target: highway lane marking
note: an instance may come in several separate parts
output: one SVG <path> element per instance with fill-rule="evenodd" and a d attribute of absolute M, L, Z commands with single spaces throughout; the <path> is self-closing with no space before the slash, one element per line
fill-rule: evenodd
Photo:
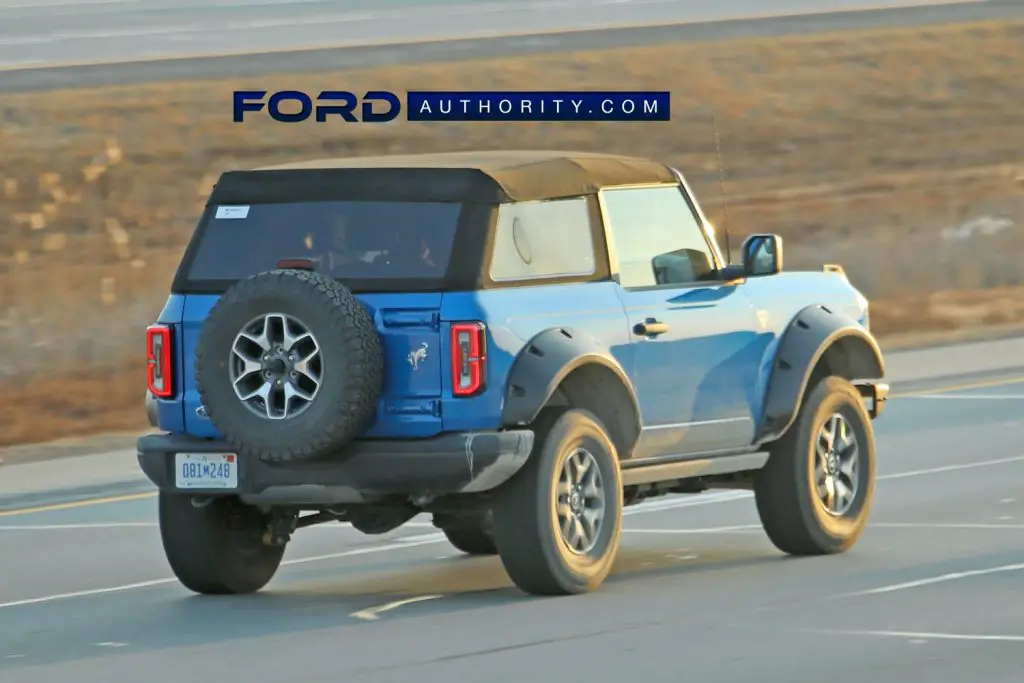
<path fill-rule="evenodd" d="M 1018 642 L 1024 642 L 1024 635 L 957 634 L 949 633 L 892 631 L 886 630 L 848 630 L 826 629 L 809 629 L 797 631 L 803 633 L 811 633 L 850 636 L 870 636 L 903 638 L 915 640 L 944 640 L 967 641 Z"/>
<path fill-rule="evenodd" d="M 868 528 L 914 529 L 1009 530 L 1024 530 L 1024 524 L 968 523 L 912 523 L 890 522 L 869 522 Z M 629 528 L 623 529 L 623 533 L 649 534 L 653 535 L 718 534 L 761 532 L 764 528 L 758 524 L 750 525 L 743 525 L 697 528 Z"/>
<path fill-rule="evenodd" d="M 1024 455 L 968 463 L 955 464 L 930 468 L 878 476 L 876 480 L 892 480 L 934 474 L 965 470 L 1020 462 L 1024 462 Z"/>
<path fill-rule="evenodd" d="M 996 378 L 958 384 L 947 385 L 905 392 L 895 392 L 890 396 L 890 400 L 897 398 L 905 398 L 938 394 L 942 394 L 959 391 L 966 391 L 976 389 L 1000 387 L 1024 383 L 1024 376 L 1015 376 L 1007 378 Z"/>
<path fill-rule="evenodd" d="M 164 578 L 153 580 L 133 583 L 110 587 L 70 592 L 0 603 L 0 609 L 53 602 L 69 599 L 116 593 L 157 586 L 178 583 L 178 578 Z M 392 551 L 438 543 L 446 540 L 441 533 L 409 538 L 409 540 L 378 546 L 359 548 L 341 552 L 282 561 L 282 566 L 291 566 L 342 558 Z"/>
<path fill-rule="evenodd" d="M 413 597 L 395 601 L 350 613 L 349 616 L 366 621 L 374 621 L 378 620 L 381 613 L 389 611 L 411 604 L 439 599 L 443 597 L 443 595 L 436 594 Z"/>
<path fill-rule="evenodd" d="M 835 599 L 885 594 L 900 591 L 926 586 L 934 585 L 963 579 L 1024 570 L 1024 563 L 1017 563 L 988 568 L 950 573 L 907 582 L 892 584 L 876 588 L 857 591 L 833 596 L 829 599 Z"/>
<path fill-rule="evenodd" d="M 79 508 L 149 499 L 157 497 L 157 492 L 147 492 L 143 493 L 128 494 L 87 499 L 8 510 L 0 511 L 0 518 Z"/>
<path fill-rule="evenodd" d="M 80 530 L 103 529 L 130 528 L 150 528 L 157 527 L 159 523 L 153 522 L 113 522 L 109 523 L 89 523 L 55 524 L 0 525 L 0 531 L 24 531 L 47 530 Z"/>
<path fill-rule="evenodd" d="M 896 528 L 919 529 L 942 529 L 983 530 L 1024 530 L 1024 524 L 968 523 L 869 523 L 869 528 Z"/>
<path fill-rule="evenodd" d="M 1024 394 L 1008 394 L 1004 395 L 994 394 L 968 395 L 944 394 L 929 394 L 925 395 L 908 396 L 904 397 L 919 400 L 928 400 L 932 399 L 939 400 L 1020 400 L 1024 399 Z"/>
<path fill-rule="evenodd" d="M 740 533 L 752 531 L 760 531 L 762 528 L 760 524 L 744 524 L 736 526 L 708 526 L 701 528 L 623 528 L 624 533 L 662 533 L 668 535 L 675 535 L 675 533 Z"/>

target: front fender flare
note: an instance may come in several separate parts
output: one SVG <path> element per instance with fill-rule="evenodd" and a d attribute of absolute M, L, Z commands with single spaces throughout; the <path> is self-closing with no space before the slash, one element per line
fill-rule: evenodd
<path fill-rule="evenodd" d="M 813 305 L 803 309 L 794 317 L 780 339 L 764 401 L 764 409 L 756 441 L 757 445 L 780 438 L 795 421 L 815 369 L 823 357 L 832 349 L 842 361 L 840 375 L 853 382 L 883 379 L 885 371 L 883 355 L 873 335 L 852 319 L 821 305 Z"/>
<path fill-rule="evenodd" d="M 631 402 L 639 424 L 638 400 L 629 377 L 611 353 L 596 340 L 569 328 L 560 327 L 547 329 L 533 337 L 523 348 L 514 362 L 508 379 L 501 423 L 506 426 L 520 426 L 532 423 L 563 381 L 575 370 L 587 364 L 595 364 L 603 367 L 618 377 Z"/>

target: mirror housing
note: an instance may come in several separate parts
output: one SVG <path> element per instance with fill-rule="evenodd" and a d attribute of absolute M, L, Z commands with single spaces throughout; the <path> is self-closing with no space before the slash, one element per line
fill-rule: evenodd
<path fill-rule="evenodd" d="M 748 276 L 756 276 L 771 275 L 781 272 L 783 267 L 783 244 L 781 235 L 766 233 L 751 235 L 743 241 L 741 248 L 743 269 Z"/>

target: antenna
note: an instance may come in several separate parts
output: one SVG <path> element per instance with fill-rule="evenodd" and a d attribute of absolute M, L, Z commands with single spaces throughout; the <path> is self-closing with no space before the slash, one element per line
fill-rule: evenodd
<path fill-rule="evenodd" d="M 712 121 L 715 139 L 717 160 L 720 177 L 720 197 L 721 209 L 723 214 L 722 227 L 725 242 L 726 254 L 726 265 L 731 264 L 731 252 L 728 228 L 728 215 L 725 188 L 725 180 L 724 167 L 722 163 L 721 150 L 716 117 L 712 112 Z"/>

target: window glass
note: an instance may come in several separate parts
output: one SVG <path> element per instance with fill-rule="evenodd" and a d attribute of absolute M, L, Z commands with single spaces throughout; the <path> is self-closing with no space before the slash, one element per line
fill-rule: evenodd
<path fill-rule="evenodd" d="M 207 281 L 234 281 L 258 272 L 274 269 L 279 259 L 304 258 L 313 260 L 319 271 L 343 281 L 352 279 L 366 281 L 418 278 L 427 279 L 442 278 L 446 273 L 462 206 L 458 203 L 371 201 L 287 203 L 216 207 L 207 218 L 189 270 L 189 279 Z"/>
<path fill-rule="evenodd" d="M 602 194 L 618 257 L 621 285 L 628 288 L 675 284 L 685 284 L 708 279 L 714 272 L 714 261 L 711 250 L 699 223 L 679 187 L 657 187 L 614 190 L 605 190 Z"/>
<path fill-rule="evenodd" d="M 585 197 L 567 199 L 524 202 L 500 205 L 489 276 L 495 281 L 521 280 L 589 275 L 596 271 L 594 248 L 591 227 L 591 214 Z"/>

